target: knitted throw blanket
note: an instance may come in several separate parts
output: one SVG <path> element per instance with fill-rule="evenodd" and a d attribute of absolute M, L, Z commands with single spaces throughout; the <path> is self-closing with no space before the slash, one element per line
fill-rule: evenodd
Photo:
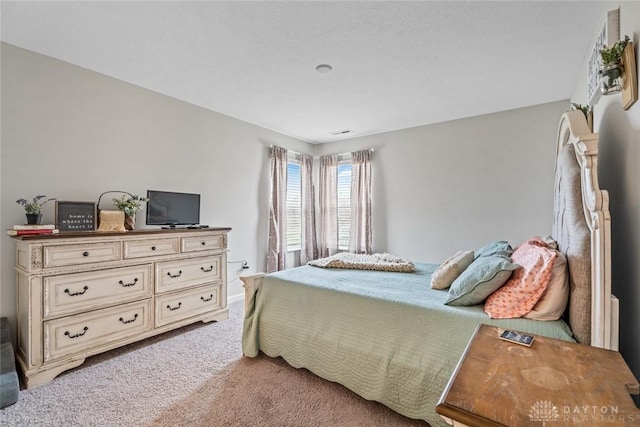
<path fill-rule="evenodd" d="M 416 272 L 414 264 L 407 260 L 399 258 L 393 255 L 387 253 L 365 254 L 356 254 L 343 252 L 332 256 L 308 262 L 308 265 L 325 268 L 355 269 L 364 270 L 391 271 L 392 272 Z"/>

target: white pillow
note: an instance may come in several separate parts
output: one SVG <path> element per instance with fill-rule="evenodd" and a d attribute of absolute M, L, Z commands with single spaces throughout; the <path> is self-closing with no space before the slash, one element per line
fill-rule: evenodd
<path fill-rule="evenodd" d="M 568 268 L 566 258 L 559 250 L 555 260 L 548 286 L 536 304 L 530 312 L 524 315 L 525 318 L 537 320 L 558 320 L 563 314 L 566 308 L 569 296 Z"/>
<path fill-rule="evenodd" d="M 441 290 L 449 288 L 453 282 L 474 260 L 474 251 L 459 251 L 447 259 L 432 273 L 430 288 Z"/>

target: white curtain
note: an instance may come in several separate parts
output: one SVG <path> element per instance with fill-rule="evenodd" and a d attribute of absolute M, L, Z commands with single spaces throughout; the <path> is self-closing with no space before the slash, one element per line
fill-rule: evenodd
<path fill-rule="evenodd" d="M 319 178 L 320 182 L 319 195 L 320 220 L 318 238 L 318 254 L 321 258 L 333 255 L 338 252 L 338 227 L 337 204 L 337 175 L 338 155 L 329 155 L 320 157 L 320 165 Z"/>
<path fill-rule="evenodd" d="M 301 197 L 302 208 L 301 229 L 301 247 L 300 260 L 302 265 L 306 264 L 310 261 L 318 258 L 315 219 L 315 201 L 312 171 L 313 171 L 313 157 L 305 154 L 300 154 L 300 161 Z"/>
<path fill-rule="evenodd" d="M 287 150 L 283 148 L 275 146 L 271 146 L 269 151 L 270 163 L 271 189 L 269 220 L 269 230 L 267 264 L 267 272 L 272 272 L 286 269 L 287 238 L 286 240 L 286 199 L 287 177 Z"/>
<path fill-rule="evenodd" d="M 352 153 L 351 199 L 350 204 L 351 208 L 350 225 L 350 229 L 349 252 L 356 253 L 371 253 L 372 232 L 371 231 L 371 150 L 361 150 Z"/>

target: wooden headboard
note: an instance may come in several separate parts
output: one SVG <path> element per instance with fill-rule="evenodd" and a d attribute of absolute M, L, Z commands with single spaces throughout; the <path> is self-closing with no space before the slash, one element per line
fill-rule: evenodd
<path fill-rule="evenodd" d="M 567 258 L 571 287 L 567 318 L 576 339 L 581 343 L 613 350 L 618 349 L 618 300 L 611 293 L 611 259 L 609 199 L 607 191 L 600 189 L 598 181 L 598 135 L 591 132 L 582 111 L 572 111 L 563 114 L 559 123 L 557 158 L 555 176 L 553 229 L 552 235 Z"/>

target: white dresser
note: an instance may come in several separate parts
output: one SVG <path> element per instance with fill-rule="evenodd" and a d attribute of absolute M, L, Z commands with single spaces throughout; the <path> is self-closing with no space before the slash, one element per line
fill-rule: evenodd
<path fill-rule="evenodd" d="M 17 309 L 18 342 L 17 357 L 27 388 L 48 382 L 60 373 L 83 363 L 86 357 L 198 321 L 207 322 L 228 319 L 226 269 L 227 235 L 231 228 L 210 228 L 206 229 L 154 230 L 138 230 L 120 233 L 79 232 L 54 235 L 13 237 L 16 242 Z"/>

